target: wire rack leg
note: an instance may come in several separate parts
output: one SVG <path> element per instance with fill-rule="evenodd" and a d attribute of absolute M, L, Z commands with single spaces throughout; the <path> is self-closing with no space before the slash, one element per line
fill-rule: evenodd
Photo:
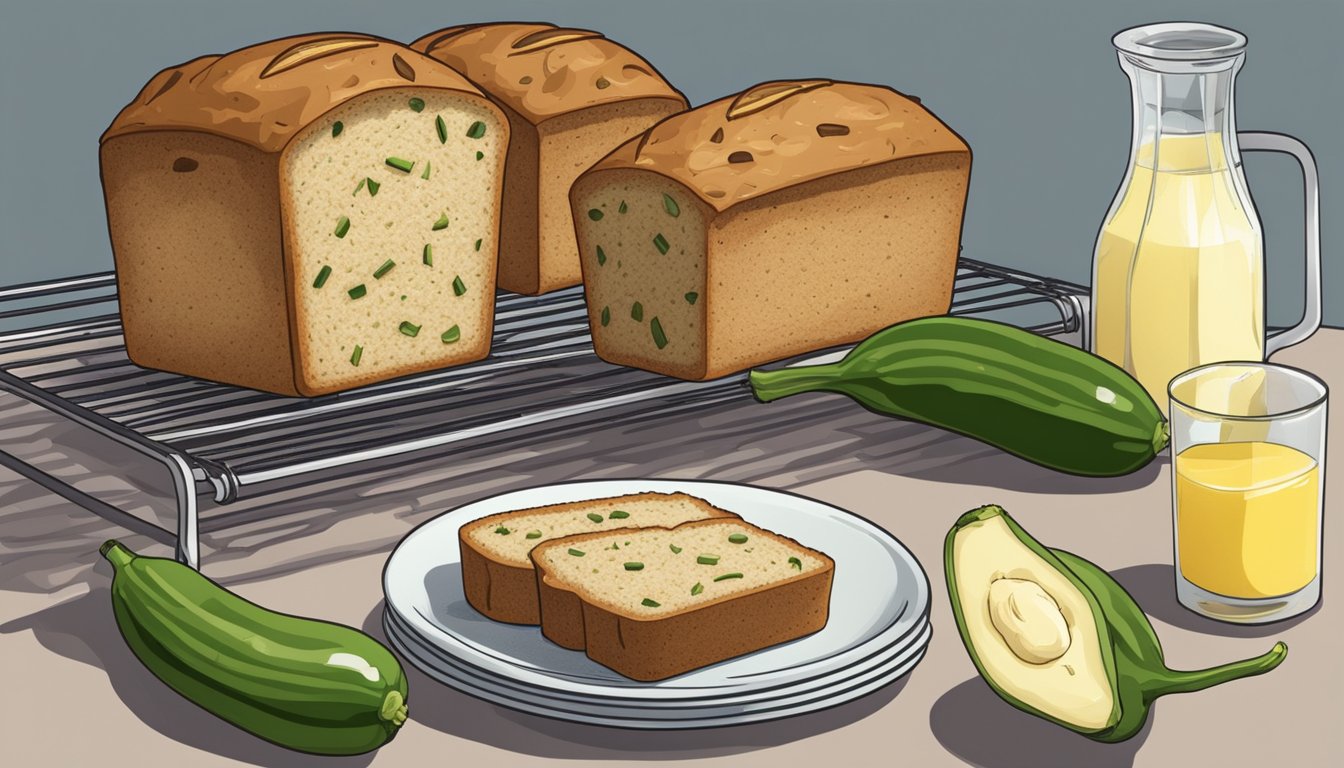
<path fill-rule="evenodd" d="M 175 551 L 176 559 L 194 569 L 200 569 L 197 498 L 195 492 L 195 484 L 191 467 L 182 457 L 176 454 L 168 454 L 164 458 L 173 480 L 177 517 L 176 547 Z"/>

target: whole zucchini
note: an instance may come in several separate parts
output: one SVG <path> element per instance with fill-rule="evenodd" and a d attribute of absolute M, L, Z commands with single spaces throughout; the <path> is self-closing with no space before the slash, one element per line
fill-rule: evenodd
<path fill-rule="evenodd" d="M 1119 476 L 1143 467 L 1168 445 L 1168 424 L 1146 390 L 1119 367 L 1084 351 L 1006 324 L 965 318 L 933 317 L 909 321 L 881 330 L 854 348 L 842 361 L 833 364 L 750 372 L 750 384 L 757 398 L 765 402 L 811 390 L 844 393 L 872 411 L 933 425 L 972 437 L 1040 465 L 1063 472 L 1089 476 Z"/>
<path fill-rule="evenodd" d="M 196 571 L 173 560 L 138 556 L 112 539 L 99 549 L 115 568 L 111 591 L 115 617 L 123 638 L 142 663 L 172 689 L 213 714 L 257 736 L 293 750 L 325 755 L 347 755 L 368 752 L 388 742 L 407 718 L 407 682 L 399 663 L 387 649 L 366 634 L 345 626 L 271 612 L 220 587 Z"/>

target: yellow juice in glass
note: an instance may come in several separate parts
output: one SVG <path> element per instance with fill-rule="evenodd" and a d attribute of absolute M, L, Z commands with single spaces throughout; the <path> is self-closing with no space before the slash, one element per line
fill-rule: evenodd
<path fill-rule="evenodd" d="M 1094 351 L 1132 374 L 1166 412 L 1166 386 L 1176 374 L 1209 362 L 1264 359 L 1263 320 L 1263 273 L 1261 235 L 1243 205 L 1218 132 L 1188 135 L 1170 135 L 1141 146 L 1124 194 L 1103 228 L 1098 241 L 1094 279 Z"/>
<path fill-rule="evenodd" d="M 1261 441 L 1191 445 L 1175 457 L 1176 530 L 1179 568 L 1185 579 L 1206 591 L 1233 598 L 1256 599 L 1286 595 L 1305 587 L 1315 578 L 1317 569 L 1319 476 L 1318 463 L 1308 455 L 1290 447 Z"/>

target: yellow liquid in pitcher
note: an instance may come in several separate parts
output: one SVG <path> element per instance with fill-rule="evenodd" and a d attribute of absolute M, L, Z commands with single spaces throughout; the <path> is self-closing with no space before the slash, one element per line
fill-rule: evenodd
<path fill-rule="evenodd" d="M 1234 598 L 1255 599 L 1286 595 L 1307 586 L 1316 576 L 1319 524 L 1318 520 L 1319 478 L 1317 462 L 1308 455 L 1287 446 L 1257 441 L 1195 445 L 1181 452 L 1175 459 L 1176 519 L 1180 571 L 1186 580 L 1207 591 Z"/>
<path fill-rule="evenodd" d="M 1143 385 L 1165 414 L 1167 407 L 1167 383 L 1179 373 L 1202 364 L 1221 361 L 1263 359 L 1263 269 L 1260 237 L 1238 197 L 1231 170 L 1227 167 L 1220 134 L 1163 136 L 1158 144 L 1143 145 L 1122 200 L 1102 230 L 1096 251 L 1094 352 L 1124 368 Z"/>

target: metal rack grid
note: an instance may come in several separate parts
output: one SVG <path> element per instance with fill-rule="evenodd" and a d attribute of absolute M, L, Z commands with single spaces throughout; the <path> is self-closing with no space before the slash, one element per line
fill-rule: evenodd
<path fill-rule="evenodd" d="M 197 499 L 205 496 L 222 505 L 264 491 L 269 485 L 337 467 L 350 467 L 549 423 L 570 425 L 631 408 L 693 408 L 751 399 L 743 374 L 708 382 L 687 382 L 602 362 L 593 354 L 581 288 L 535 297 L 499 293 L 493 351 L 487 360 L 316 398 L 285 397 L 138 367 L 127 358 L 116 308 L 115 276 L 105 273 L 0 289 L 0 321 L 18 322 L 19 328 L 0 332 L 0 388 L 49 411 L 57 417 L 111 439 L 163 467 L 171 478 L 176 509 L 176 548 L 178 559 L 199 566 Z M 959 266 L 951 314 L 1001 319 L 1046 335 L 1081 334 L 1086 327 L 1086 287 L 962 258 Z M 89 506 L 90 499 L 62 481 L 29 467 L 19 469 L 54 491 Z M 844 353 L 832 350 L 787 363 L 818 362 Z"/>

